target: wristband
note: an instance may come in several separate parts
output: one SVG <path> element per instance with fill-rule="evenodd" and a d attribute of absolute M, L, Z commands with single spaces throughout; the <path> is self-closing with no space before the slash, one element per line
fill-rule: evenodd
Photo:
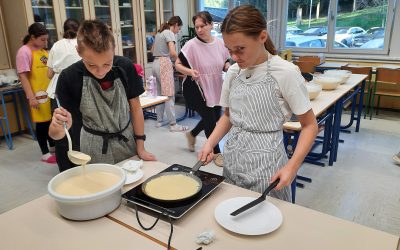
<path fill-rule="evenodd" d="M 141 140 L 145 141 L 146 139 L 146 135 L 134 135 L 135 142 L 137 140 Z"/>

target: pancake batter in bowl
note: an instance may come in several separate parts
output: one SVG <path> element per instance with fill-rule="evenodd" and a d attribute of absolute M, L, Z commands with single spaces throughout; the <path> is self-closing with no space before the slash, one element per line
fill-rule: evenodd
<path fill-rule="evenodd" d="M 79 175 L 73 176 L 60 183 L 59 185 L 55 187 L 55 192 L 62 195 L 73 196 L 80 196 L 92 194 L 103 191 L 115 185 L 121 178 L 117 175 L 109 172 L 101 171 L 94 172 L 88 172 Z"/>

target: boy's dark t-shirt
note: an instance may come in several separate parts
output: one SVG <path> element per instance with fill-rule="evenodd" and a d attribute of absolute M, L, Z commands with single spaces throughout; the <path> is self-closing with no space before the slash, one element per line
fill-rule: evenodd
<path fill-rule="evenodd" d="M 82 61 L 78 61 L 62 71 L 58 79 L 56 91 L 56 95 L 60 102 L 61 106 L 71 113 L 73 124 L 69 131 L 73 140 L 73 150 L 79 150 L 79 143 L 80 133 L 82 126 L 82 115 L 79 109 L 82 95 L 83 77 L 85 75 L 89 76 L 97 81 L 101 86 L 103 91 L 112 86 L 113 81 L 117 78 L 120 77 L 125 89 L 126 96 L 120 98 L 127 98 L 128 100 L 137 97 L 144 92 L 143 83 L 137 73 L 135 68 L 130 60 L 121 56 L 114 56 L 112 69 L 109 71 L 103 79 L 97 79 L 87 71 Z M 65 138 L 64 140 L 56 141 L 56 145 L 63 147 L 67 146 Z M 58 160 L 60 171 L 66 170 L 60 164 L 59 159 Z M 59 154 L 57 152 L 57 158 L 59 158 Z"/>

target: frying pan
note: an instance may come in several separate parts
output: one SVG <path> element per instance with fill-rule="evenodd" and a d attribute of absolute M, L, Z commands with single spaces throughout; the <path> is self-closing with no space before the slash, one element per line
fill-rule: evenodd
<path fill-rule="evenodd" d="M 147 196 L 155 200 L 165 202 L 176 202 L 186 200 L 191 198 L 198 194 L 201 191 L 202 187 L 202 182 L 199 177 L 198 178 L 195 174 L 203 164 L 204 163 L 200 160 L 195 164 L 190 172 L 177 171 L 165 172 L 160 173 L 153 176 L 144 181 L 142 185 L 142 192 Z M 150 194 L 146 191 L 146 188 L 147 184 L 156 179 L 165 176 L 172 176 L 182 175 L 195 181 L 198 185 L 198 186 L 195 192 L 188 194 L 187 196 L 174 199 L 161 199 L 158 197 L 154 197 L 154 195 Z M 174 185 L 179 185 L 179 183 L 174 183 Z"/>

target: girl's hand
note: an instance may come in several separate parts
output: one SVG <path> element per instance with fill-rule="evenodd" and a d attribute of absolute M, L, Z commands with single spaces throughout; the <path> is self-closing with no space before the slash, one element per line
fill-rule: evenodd
<path fill-rule="evenodd" d="M 191 71 L 191 75 L 192 79 L 196 81 L 199 80 L 199 76 L 200 76 L 199 72 L 196 70 L 192 69 Z"/>
<path fill-rule="evenodd" d="M 34 96 L 33 98 L 29 99 L 29 103 L 30 107 L 34 108 L 35 109 L 39 109 L 39 103 Z"/>
<path fill-rule="evenodd" d="M 280 178 L 280 181 L 276 187 L 275 190 L 279 190 L 286 186 L 290 186 L 295 177 L 296 177 L 297 171 L 294 171 L 295 168 L 294 168 L 288 164 L 287 163 L 284 167 L 277 171 L 273 177 L 271 178 L 270 183 L 274 182 L 277 178 Z"/>
<path fill-rule="evenodd" d="M 212 160 L 214 155 L 213 152 L 213 148 L 211 147 L 206 143 L 202 148 L 198 154 L 198 160 L 200 160 L 204 162 L 204 165 L 207 165 Z"/>

